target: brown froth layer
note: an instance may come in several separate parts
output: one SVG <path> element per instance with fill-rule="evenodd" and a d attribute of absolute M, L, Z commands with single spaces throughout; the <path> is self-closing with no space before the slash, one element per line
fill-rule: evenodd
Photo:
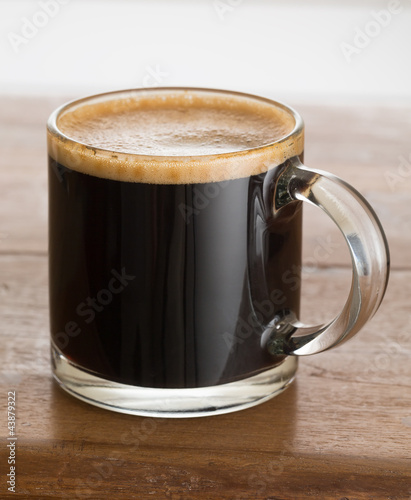
<path fill-rule="evenodd" d="M 75 170 L 100 177 L 124 181 L 163 184 L 178 184 L 212 182 L 245 177 L 263 172 L 302 152 L 303 139 L 301 130 L 291 135 L 296 126 L 295 118 L 289 111 L 268 101 L 240 94 L 201 90 L 157 89 L 121 92 L 82 100 L 65 107 L 50 117 L 48 138 L 49 154 L 62 165 Z"/>

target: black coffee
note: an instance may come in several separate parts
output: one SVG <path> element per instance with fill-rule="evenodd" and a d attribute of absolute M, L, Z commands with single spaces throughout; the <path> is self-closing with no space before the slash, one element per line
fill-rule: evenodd
<path fill-rule="evenodd" d="M 164 152 L 180 162 L 183 132 L 173 144 L 173 137 L 157 136 L 148 144 L 135 109 L 133 126 L 145 141 L 146 169 L 118 168 L 116 151 L 133 153 L 124 142 L 117 141 L 108 154 L 112 159 L 95 160 L 99 154 L 92 147 L 108 147 L 95 140 L 85 147 L 90 155 L 77 164 L 71 160 L 69 146 L 59 144 L 56 153 L 51 150 L 49 168 L 50 292 L 51 332 L 55 344 L 67 358 L 79 366 L 105 378 L 138 386 L 165 388 L 199 387 L 225 383 L 250 376 L 278 364 L 282 360 L 268 354 L 260 339 L 276 314 L 291 310 L 298 314 L 299 303 L 301 231 L 301 203 L 291 203 L 274 216 L 272 206 L 275 179 L 281 170 L 281 164 L 255 175 L 243 176 L 242 158 L 231 160 L 235 172 L 240 168 L 239 178 L 229 178 L 230 169 L 223 163 L 220 172 L 205 155 L 197 165 L 201 178 L 189 183 L 193 158 L 172 171 L 173 158 L 166 163 L 148 157 L 146 152 L 168 142 L 178 150 Z M 103 128 L 109 136 L 113 116 L 96 112 L 97 130 Z M 217 152 L 240 149 L 224 142 L 224 132 L 215 128 L 208 135 L 222 139 Z M 166 125 L 156 116 L 151 126 L 176 131 L 169 117 Z M 184 107 L 175 123 L 191 123 Z M 193 135 L 187 138 L 191 155 L 196 153 L 195 139 Z M 201 121 L 201 106 L 197 106 L 198 123 L 210 125 L 210 119 Z M 213 171 L 212 182 L 204 182 L 208 167 Z M 143 110 L 164 109 L 151 103 Z M 82 117 L 81 124 L 87 130 L 87 121 Z M 227 116 L 227 110 L 222 107 L 222 116 Z M 155 176 L 160 170 L 161 182 Z M 213 180 L 221 174 L 224 180 Z M 55 156 L 65 160 L 57 163 Z M 248 110 L 255 123 L 257 118 Z"/>

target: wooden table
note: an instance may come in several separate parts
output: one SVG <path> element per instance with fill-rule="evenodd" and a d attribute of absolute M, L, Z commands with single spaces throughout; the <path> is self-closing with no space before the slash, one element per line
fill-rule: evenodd
<path fill-rule="evenodd" d="M 306 164 L 331 171 L 358 187 L 374 206 L 386 230 L 392 252 L 392 273 L 386 298 L 376 316 L 355 339 L 330 352 L 301 359 L 297 380 L 277 398 L 248 410 L 215 417 L 179 420 L 143 418 L 109 412 L 86 404 L 64 393 L 52 380 L 49 361 L 47 284 L 45 124 L 49 112 L 65 99 L 0 99 L 0 167 L 1 185 L 0 210 L 0 308 L 1 342 L 0 377 L 2 401 L 0 497 L 28 498 L 145 499 L 339 499 L 409 499 L 411 494 L 410 447 L 411 422 L 410 359 L 411 335 L 411 107 L 318 107 L 299 106 L 307 125 Z M 304 258 L 307 265 L 303 285 L 303 321 L 317 323 L 331 319 L 344 303 L 350 281 L 350 263 L 343 239 L 322 213 L 306 209 Z M 8 452 L 6 407 L 8 390 L 17 392 L 16 494 L 7 492 Z M 328 237 L 332 248 L 321 261 L 311 259 L 317 246 Z M 409 162 L 401 167 L 402 156 Z"/>

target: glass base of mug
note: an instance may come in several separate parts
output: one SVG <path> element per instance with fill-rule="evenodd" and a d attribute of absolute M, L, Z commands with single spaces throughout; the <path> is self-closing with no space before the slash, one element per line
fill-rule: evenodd
<path fill-rule="evenodd" d="M 57 348 L 52 345 L 52 357 L 54 376 L 61 387 L 69 393 L 86 402 L 99 407 L 123 413 L 151 417 L 181 418 L 206 416 L 222 414 L 236 411 L 254 406 L 270 399 L 284 391 L 294 378 L 297 368 L 297 357 L 287 357 L 282 364 L 254 376 L 230 383 L 207 387 L 176 389 L 151 388 L 134 386 L 120 383 L 101 378 L 83 369 L 67 359 Z"/>

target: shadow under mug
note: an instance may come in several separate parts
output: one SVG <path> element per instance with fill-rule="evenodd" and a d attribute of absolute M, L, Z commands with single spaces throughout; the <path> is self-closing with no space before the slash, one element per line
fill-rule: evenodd
<path fill-rule="evenodd" d="M 355 189 L 331 174 L 303 166 L 303 121 L 296 111 L 280 103 L 247 94 L 210 89 L 155 88 L 112 92 L 75 101 L 58 108 L 48 120 L 49 184 L 49 253 L 50 315 L 53 369 L 56 380 L 69 393 L 92 404 L 120 412 L 150 416 L 183 417 L 225 413 L 253 406 L 282 392 L 295 376 L 298 356 L 314 354 L 333 347 L 355 335 L 378 309 L 386 288 L 389 270 L 389 254 L 386 238 L 374 211 Z M 208 155 L 186 156 L 143 155 L 98 148 L 71 138 L 60 125 L 67 116 L 98 113 L 104 109 L 137 109 L 142 102 L 157 109 L 161 101 L 172 107 L 204 106 L 256 108 L 275 113 L 292 126 L 279 140 L 245 150 Z M 327 325 L 305 326 L 299 320 L 303 200 L 327 212 L 345 237 L 352 259 L 352 281 L 349 296 L 340 314 Z"/>

